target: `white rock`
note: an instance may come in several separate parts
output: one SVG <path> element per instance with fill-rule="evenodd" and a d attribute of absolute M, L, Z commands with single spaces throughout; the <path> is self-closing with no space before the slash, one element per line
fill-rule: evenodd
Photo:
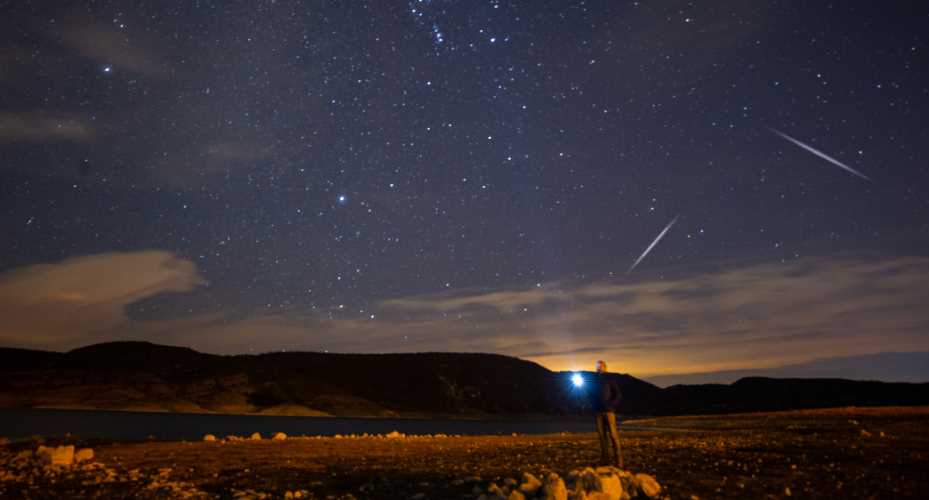
<path fill-rule="evenodd" d="M 649 498 L 657 498 L 661 491 L 661 487 L 657 481 L 652 476 L 642 473 L 637 473 L 634 477 L 640 491 Z"/>
<path fill-rule="evenodd" d="M 619 477 L 611 473 L 604 475 L 600 475 L 599 479 L 600 481 L 600 490 L 604 496 L 604 500 L 608 499 L 611 500 L 620 500 L 623 495 L 623 489 Z"/>
<path fill-rule="evenodd" d="M 287 435 L 285 433 L 281 432 L 276 432 L 272 438 L 272 440 L 277 441 L 282 441 L 287 439 Z"/>
<path fill-rule="evenodd" d="M 74 460 L 74 445 L 68 445 L 51 448 L 52 447 L 39 446 L 36 452 L 36 456 L 45 466 L 71 466 Z"/>
<path fill-rule="evenodd" d="M 586 492 L 593 492 L 600 491 L 600 482 L 597 474 L 592 468 L 588 467 L 578 471 L 572 471 L 570 476 L 575 478 L 576 484 L 580 484 L 580 489 Z"/>
<path fill-rule="evenodd" d="M 76 451 L 74 458 L 75 463 L 78 463 L 86 461 L 92 460 L 94 456 L 94 451 L 90 448 L 83 448 Z"/>
<path fill-rule="evenodd" d="M 527 472 L 524 472 L 522 478 L 522 483 L 519 487 L 520 491 L 525 494 L 531 496 L 535 495 L 538 490 L 542 485 L 541 481 L 531 474 Z"/>
<path fill-rule="evenodd" d="M 207 434 L 203 436 L 203 441 L 211 442 L 215 442 L 216 440 L 216 436 L 211 434 Z"/>
<path fill-rule="evenodd" d="M 546 478 L 543 484 L 542 498 L 545 500 L 567 500 L 567 490 L 564 482 L 556 473 L 550 473 Z"/>
<path fill-rule="evenodd" d="M 526 498 L 524 494 L 519 491 L 515 490 L 512 490 L 507 498 L 507 500 L 525 500 Z"/>

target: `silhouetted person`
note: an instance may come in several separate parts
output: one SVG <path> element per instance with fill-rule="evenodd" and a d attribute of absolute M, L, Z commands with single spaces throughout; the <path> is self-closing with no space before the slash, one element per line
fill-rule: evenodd
<path fill-rule="evenodd" d="M 601 360 L 596 363 L 597 375 L 593 381 L 589 394 L 593 410 L 596 414 L 596 423 L 600 441 L 601 455 L 601 463 L 616 466 L 623 468 L 623 461 L 620 447 L 615 413 L 618 408 L 621 395 L 618 385 L 614 379 L 608 376 L 606 363 Z"/>

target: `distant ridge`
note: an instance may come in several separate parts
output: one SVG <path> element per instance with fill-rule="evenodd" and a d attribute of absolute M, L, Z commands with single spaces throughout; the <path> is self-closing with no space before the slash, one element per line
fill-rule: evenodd
<path fill-rule="evenodd" d="M 200 353 L 188 348 L 159 345 L 145 342 L 113 342 L 82 347 L 66 353 L 0 347 L 0 408 L 61 408 L 190 412 L 249 413 L 281 415 L 506 417 L 528 415 L 571 415 L 589 411 L 582 393 L 570 385 L 567 372 L 553 372 L 533 362 L 496 354 L 462 353 L 341 354 L 302 352 L 223 356 Z M 629 375 L 613 374 L 623 393 L 623 414 L 688 414 L 846 406 L 929 405 L 929 384 L 862 382 L 837 379 L 781 379 L 757 377 L 743 378 L 732 384 L 678 385 L 663 389 Z"/>
<path fill-rule="evenodd" d="M 843 378 L 853 380 L 873 380 L 893 382 L 911 382 L 916 383 L 929 382 L 929 352 L 882 352 L 862 355 L 822 358 L 807 362 L 760 369 L 739 369 L 700 373 L 663 375 L 647 377 L 647 381 L 662 387 L 679 384 L 731 383 L 747 377 L 790 378 Z"/>

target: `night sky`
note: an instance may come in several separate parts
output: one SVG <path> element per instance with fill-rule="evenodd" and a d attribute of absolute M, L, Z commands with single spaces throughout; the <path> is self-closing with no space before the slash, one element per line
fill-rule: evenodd
<path fill-rule="evenodd" d="M 109 340 L 145 340 L 222 354 L 302 350 L 338 352 L 476 351 L 518 355 L 554 369 L 592 369 L 595 359 L 606 359 L 612 370 L 644 376 L 759 368 L 878 353 L 929 351 L 929 5 L 922 2 L 657 2 L 532 0 L 280 1 L 4 2 L 0 26 L 0 279 L 0 345 L 61 350 Z M 666 227 L 668 231 L 632 271 L 630 267 Z M 867 362 L 878 378 L 895 378 L 879 363 Z M 851 362 L 841 375 L 865 376 Z"/>

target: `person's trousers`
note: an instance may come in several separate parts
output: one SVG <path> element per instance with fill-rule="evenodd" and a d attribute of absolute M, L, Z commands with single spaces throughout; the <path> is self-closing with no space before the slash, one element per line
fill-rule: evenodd
<path fill-rule="evenodd" d="M 623 467 L 617 428 L 615 412 L 598 412 L 596 416 L 597 429 L 599 435 L 601 451 L 601 461 L 605 464 L 615 465 Z"/>

